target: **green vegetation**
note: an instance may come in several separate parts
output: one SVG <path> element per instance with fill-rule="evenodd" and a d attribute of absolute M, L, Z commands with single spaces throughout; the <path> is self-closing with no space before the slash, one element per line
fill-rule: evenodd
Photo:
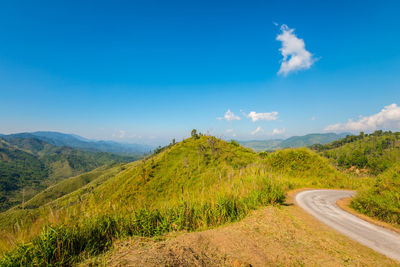
<path fill-rule="evenodd" d="M 378 176 L 375 183 L 372 186 L 358 192 L 357 196 L 352 200 L 351 205 L 356 210 L 369 216 L 375 217 L 383 221 L 400 226 L 400 163 L 395 165 Z"/>
<path fill-rule="evenodd" d="M 118 162 L 129 162 L 138 159 L 134 157 L 122 156 L 101 152 L 93 153 L 67 147 L 58 147 L 34 138 L 24 138 L 20 137 L 10 138 L 4 139 L 0 138 L 0 211 L 3 211 L 22 202 L 28 200 L 47 187 L 65 178 L 80 174 L 94 169 L 104 165 L 109 165 Z"/>
<path fill-rule="evenodd" d="M 384 132 L 380 130 L 370 134 L 366 134 L 362 133 L 344 138 L 325 145 L 313 145 L 311 148 L 319 152 L 342 170 L 363 176 L 369 175 L 373 177 L 374 183 L 369 183 L 360 188 L 356 197 L 352 200 L 351 205 L 353 208 L 362 213 L 396 225 L 400 225 L 400 132 Z"/>
<path fill-rule="evenodd" d="M 343 169 L 355 168 L 360 169 L 364 169 L 363 171 L 374 175 L 378 175 L 394 165 L 395 163 L 400 161 L 400 132 L 395 133 L 389 132 L 377 131 L 369 135 L 360 132 L 360 135 L 354 136 L 347 136 L 346 138 L 324 145 L 316 145 L 312 146 L 312 149 L 319 151 L 326 157 L 330 159 L 339 167 Z"/>
<path fill-rule="evenodd" d="M 69 265 L 87 256 L 95 255 L 108 248 L 116 238 L 133 235 L 154 236 L 170 231 L 185 230 L 189 231 L 202 229 L 242 219 L 249 211 L 265 205 L 283 203 L 285 190 L 301 187 L 318 187 L 357 188 L 363 183 L 369 183 L 367 178 L 354 179 L 348 175 L 337 172 L 326 159 L 307 149 L 289 149 L 271 153 L 258 154 L 241 146 L 236 141 L 226 142 L 216 138 L 192 132 L 192 137 L 178 143 L 173 142 L 166 147 L 157 149 L 153 155 L 139 161 L 92 172 L 89 183 L 79 189 L 55 199 L 58 195 L 50 190 L 26 205 L 26 209 L 11 209 L 4 217 L 0 216 L 4 236 L 0 241 L 0 246 L 4 252 L 11 247 L 15 248 L 5 255 L 1 263 L 7 267 L 22 262 L 27 265 L 37 265 L 58 264 Z M 69 182 L 73 183 L 84 180 L 86 176 L 81 176 Z M 54 187 L 54 191 L 58 192 L 64 187 L 60 184 Z M 16 248 L 14 243 L 20 243 Z"/>
<path fill-rule="evenodd" d="M 75 225 L 67 226 L 63 224 L 55 227 L 48 227 L 28 245 L 20 245 L 12 252 L 6 255 L 0 263 L 5 266 L 32 265 L 55 265 L 59 266 L 70 265 L 78 260 L 83 252 L 87 255 L 96 255 L 110 247 L 114 239 L 134 235 L 150 237 L 173 231 L 185 230 L 189 231 L 235 221 L 244 217 L 249 211 L 261 205 L 279 203 L 284 199 L 284 191 L 274 190 L 267 186 L 264 190 L 259 191 L 244 199 L 229 197 L 219 198 L 215 203 L 191 204 L 184 202 L 176 207 L 160 210 L 140 210 L 124 215 L 105 215 L 95 218 L 91 218 Z"/>

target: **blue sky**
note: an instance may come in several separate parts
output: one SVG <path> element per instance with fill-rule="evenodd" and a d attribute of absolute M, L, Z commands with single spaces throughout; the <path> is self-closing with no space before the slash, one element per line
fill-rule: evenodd
<path fill-rule="evenodd" d="M 344 132 L 371 131 L 378 128 L 400 130 L 400 62 L 400 1 L 139 1 L 1 1 L 0 9 L 0 133 L 43 130 L 59 131 L 78 134 L 90 138 L 142 143 L 163 144 L 175 137 L 179 139 L 189 135 L 192 128 L 222 137 L 241 139 L 267 139 L 329 131 Z M 295 65 L 285 72 L 281 71 L 284 62 Z M 288 39 L 276 40 L 286 32 Z M 284 51 L 288 52 L 286 61 L 282 61 Z M 288 50 L 282 50 L 286 43 Z"/>

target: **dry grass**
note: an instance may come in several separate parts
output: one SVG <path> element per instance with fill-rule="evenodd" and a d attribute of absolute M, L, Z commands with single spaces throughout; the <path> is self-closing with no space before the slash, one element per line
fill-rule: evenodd
<path fill-rule="evenodd" d="M 177 233 L 166 236 L 164 241 L 156 241 L 152 239 L 134 238 L 116 243 L 113 250 L 97 258 L 83 263 L 85 265 L 93 262 L 109 266 L 259 266 L 400 266 L 399 263 L 353 241 L 329 228 L 316 220 L 297 206 L 288 204 L 288 206 L 278 207 L 267 207 L 253 212 L 243 221 L 220 227 L 216 229 L 192 233 Z"/>

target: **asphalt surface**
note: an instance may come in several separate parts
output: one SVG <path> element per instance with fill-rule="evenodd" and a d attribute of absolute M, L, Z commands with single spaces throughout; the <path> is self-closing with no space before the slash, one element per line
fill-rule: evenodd
<path fill-rule="evenodd" d="M 336 204 L 337 200 L 353 196 L 356 192 L 341 190 L 309 190 L 300 192 L 296 195 L 295 199 L 298 205 L 311 214 L 317 219 L 341 233 L 358 242 L 376 251 L 396 260 L 400 261 L 400 234 L 394 232 L 367 222 L 339 208 Z"/>

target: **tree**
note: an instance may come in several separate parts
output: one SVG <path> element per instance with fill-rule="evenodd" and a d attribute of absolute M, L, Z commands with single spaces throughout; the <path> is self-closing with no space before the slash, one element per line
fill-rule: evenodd
<path fill-rule="evenodd" d="M 194 128 L 191 132 L 191 137 L 195 139 L 197 139 L 199 137 L 197 133 L 197 130 L 195 129 Z"/>

